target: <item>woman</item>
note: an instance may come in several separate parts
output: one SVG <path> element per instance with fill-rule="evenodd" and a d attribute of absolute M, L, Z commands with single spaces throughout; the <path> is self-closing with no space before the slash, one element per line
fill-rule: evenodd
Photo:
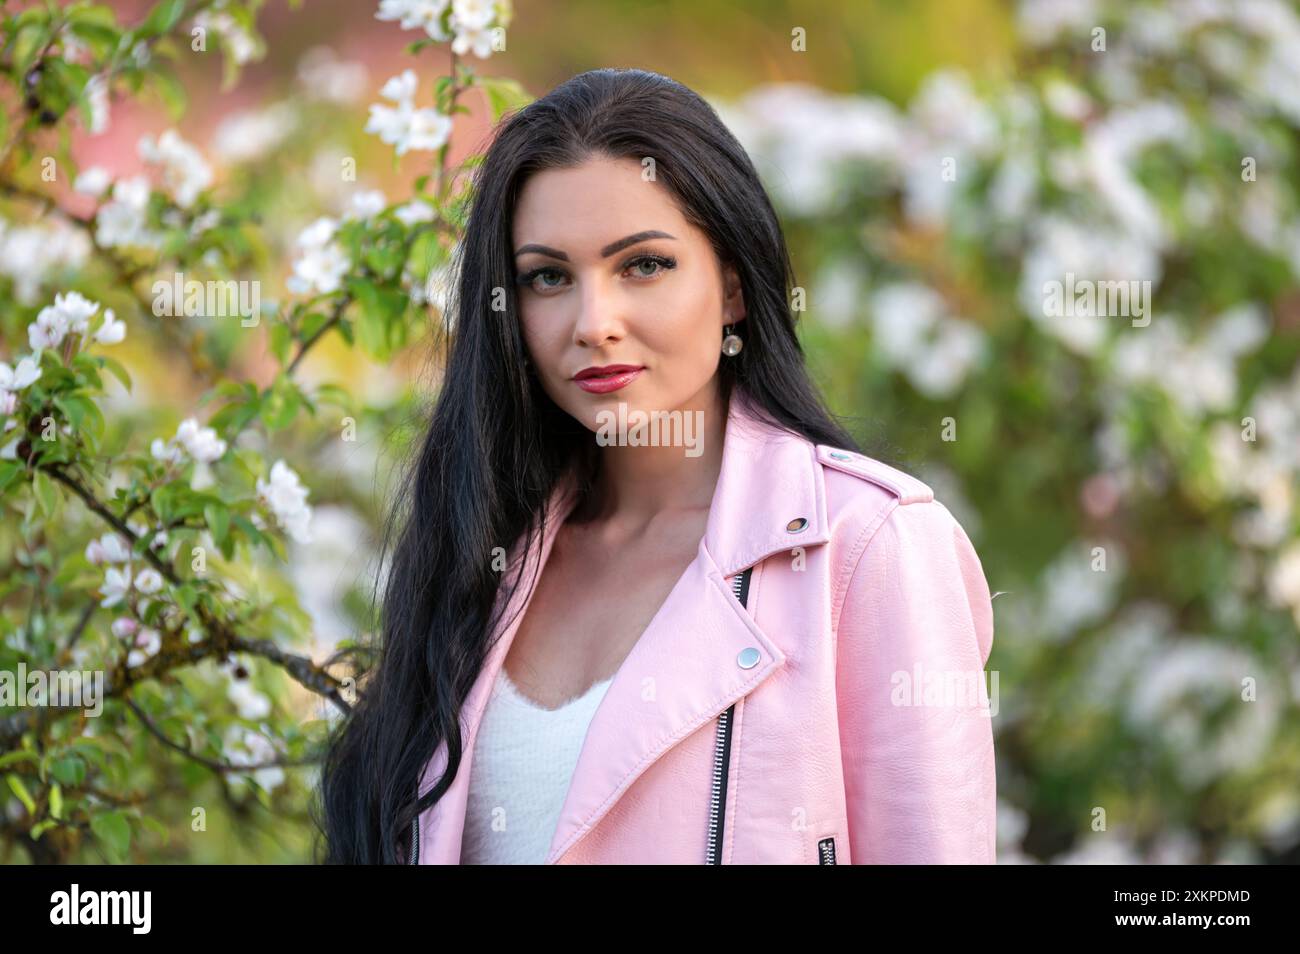
<path fill-rule="evenodd" d="M 745 152 L 701 97 L 657 73 L 604 69 L 579 75 L 503 121 L 481 165 L 448 310 L 455 329 L 442 389 L 406 492 L 383 603 L 383 653 L 353 713 L 340 728 L 322 772 L 328 862 L 755 863 L 994 862 L 995 784 L 991 725 L 985 697 L 937 699 L 919 683 L 954 673 L 979 690 L 993 635 L 991 600 L 978 558 L 960 527 L 924 483 L 864 455 L 825 410 L 808 377 L 789 305 L 792 271 L 778 220 Z"/>

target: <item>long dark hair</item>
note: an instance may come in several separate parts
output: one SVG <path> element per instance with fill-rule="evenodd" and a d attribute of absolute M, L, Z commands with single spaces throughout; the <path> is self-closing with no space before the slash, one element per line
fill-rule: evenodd
<path fill-rule="evenodd" d="M 744 349 L 718 367 L 723 407 L 738 387 L 762 418 L 818 442 L 858 450 L 857 442 L 828 414 L 807 374 L 790 304 L 794 273 L 776 214 L 746 152 L 703 98 L 668 77 L 637 69 L 599 69 L 582 73 L 502 120 L 475 176 L 473 207 L 451 272 L 455 276 L 444 311 L 449 328 L 445 374 L 422 445 L 399 491 L 385 539 L 392 560 L 383 589 L 380 643 L 357 704 L 337 727 L 322 765 L 320 803 L 312 812 L 326 839 L 326 863 L 400 863 L 407 859 L 413 820 L 446 793 L 463 759 L 460 710 L 485 660 L 498 586 L 518 587 L 523 568 L 511 583 L 494 567 L 494 552 L 544 535 L 545 504 L 568 468 L 577 468 L 580 489 L 591 489 L 597 466 L 597 446 L 590 431 L 553 403 L 530 370 L 517 316 L 511 236 L 514 205 L 526 178 L 539 170 L 577 166 L 591 158 L 655 158 L 655 178 L 668 189 L 689 221 L 708 235 L 720 261 L 736 265 L 747 314 L 737 327 Z M 416 799 L 421 772 L 445 739 L 449 763 L 436 785 Z M 506 290 L 505 312 L 491 308 L 495 289 Z"/>

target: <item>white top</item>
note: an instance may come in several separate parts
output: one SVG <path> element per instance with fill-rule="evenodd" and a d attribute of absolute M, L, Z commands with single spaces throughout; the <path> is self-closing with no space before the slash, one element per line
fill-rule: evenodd
<path fill-rule="evenodd" d="M 593 685 L 583 694 L 552 710 L 543 708 L 522 694 L 501 666 L 474 743 L 461 852 L 462 864 L 543 864 L 547 855 L 590 722 L 613 677 Z"/>

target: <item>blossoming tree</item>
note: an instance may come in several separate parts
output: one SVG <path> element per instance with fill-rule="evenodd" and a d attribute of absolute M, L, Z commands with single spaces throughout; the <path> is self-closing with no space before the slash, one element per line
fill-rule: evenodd
<path fill-rule="evenodd" d="M 162 0 L 137 24 L 122 23 L 111 7 L 89 3 L 37 6 L 3 18 L 0 73 L 16 96 L 0 155 L 0 291 L 4 353 L 0 366 L 0 479 L 5 567 L 0 672 L 27 675 L 0 688 L 0 853 L 21 846 L 34 861 L 205 854 L 200 846 L 161 847 L 181 823 L 204 833 L 210 806 L 247 817 L 257 800 L 291 818 L 313 780 L 311 772 L 325 720 L 348 710 L 365 663 L 351 640 L 322 660 L 310 654 L 311 620 L 296 597 L 285 548 L 313 542 L 314 506 L 292 455 L 311 463 L 310 445 L 368 420 L 355 394 L 333 382 L 302 383 L 303 359 L 330 338 L 383 362 L 406 342 L 440 288 L 470 187 L 448 162 L 451 128 L 469 90 L 484 94 L 494 116 L 524 100 L 517 84 L 477 74 L 464 57 L 482 60 L 504 47 L 509 3 L 383 1 L 376 16 L 422 35 L 407 51 L 443 50 L 451 69 L 434 83 L 411 67 L 386 82 L 366 128 L 399 154 L 424 153 L 429 159 L 404 202 L 391 203 L 377 190 L 354 190 L 341 214 L 318 214 L 297 233 L 289 275 L 264 275 L 284 237 L 264 223 L 271 196 L 290 192 L 284 180 L 260 181 L 258 161 L 270 142 L 314 145 L 303 112 L 314 108 L 337 126 L 358 90 L 356 71 L 319 49 L 300 66 L 304 94 L 226 128 L 220 167 L 173 128 L 138 142 L 143 173 L 116 178 L 101 167 L 75 168 L 67 131 L 78 124 L 93 135 L 110 127 L 115 97 L 158 95 L 179 119 L 186 98 L 173 61 L 220 49 L 231 86 L 245 63 L 266 53 L 256 28 L 257 0 Z M 150 351 L 205 388 L 166 433 L 136 430 L 129 413 L 133 374 L 115 355 L 131 335 L 148 337 Z M 262 302 L 259 288 L 282 280 L 285 296 Z M 356 157 L 343 156 L 334 175 L 345 181 Z M 190 297 L 188 287 L 215 287 L 217 295 Z"/>

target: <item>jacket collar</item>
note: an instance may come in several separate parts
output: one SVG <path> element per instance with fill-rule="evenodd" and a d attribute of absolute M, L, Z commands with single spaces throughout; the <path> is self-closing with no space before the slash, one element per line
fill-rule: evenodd
<path fill-rule="evenodd" d="M 785 654 L 734 598 L 729 578 L 775 553 L 825 543 L 829 538 L 823 476 L 811 442 L 760 421 L 738 391 L 729 403 L 721 467 L 704 534 L 694 558 L 619 669 L 591 719 L 545 863 L 557 863 L 605 815 L 629 786 L 669 749 L 753 690 L 785 662 Z M 421 857 L 424 862 L 455 864 L 459 859 L 475 739 L 485 706 L 561 524 L 576 504 L 570 479 L 557 487 L 549 502 L 547 525 L 539 544 L 523 556 L 540 558 L 540 565 L 530 566 L 504 617 L 512 622 L 493 645 L 461 713 L 467 742 L 460 769 L 451 787 L 421 822 Z M 426 769 L 421 792 L 427 791 L 448 763 L 445 741 Z M 751 648 L 759 650 L 759 663 L 745 670 L 738 663 L 738 654 Z"/>

